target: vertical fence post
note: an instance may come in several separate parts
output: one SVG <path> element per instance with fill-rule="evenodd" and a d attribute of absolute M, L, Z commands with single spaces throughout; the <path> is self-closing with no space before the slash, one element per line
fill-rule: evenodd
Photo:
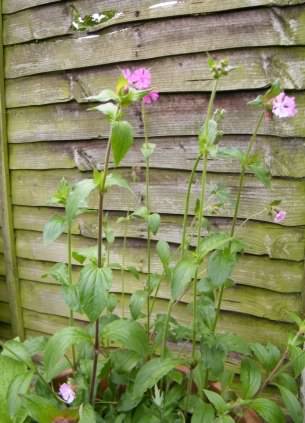
<path fill-rule="evenodd" d="M 22 314 L 20 289 L 19 282 L 16 256 L 15 239 L 12 211 L 11 189 L 9 163 L 6 108 L 5 95 L 5 67 L 4 58 L 3 35 L 3 23 L 2 0 L 0 0 L 0 148 L 1 170 L 1 201 L 2 223 L 2 230 L 4 245 L 5 268 L 7 284 L 9 296 L 12 330 L 13 336 L 19 336 L 22 340 L 24 337 L 24 330 Z"/>

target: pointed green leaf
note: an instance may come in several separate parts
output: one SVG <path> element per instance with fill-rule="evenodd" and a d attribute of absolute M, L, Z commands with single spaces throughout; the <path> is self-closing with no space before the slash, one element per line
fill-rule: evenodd
<path fill-rule="evenodd" d="M 155 213 L 148 215 L 148 227 L 151 232 L 155 235 L 156 235 L 159 229 L 160 225 L 160 221 L 161 219 L 159 214 Z"/>
<path fill-rule="evenodd" d="M 133 293 L 130 302 L 129 306 L 132 317 L 135 320 L 139 319 L 138 318 L 143 316 L 142 310 L 147 300 L 147 291 L 143 290 L 140 290 Z"/>
<path fill-rule="evenodd" d="M 203 259 L 206 255 L 212 251 L 223 247 L 231 241 L 233 239 L 228 234 L 219 232 L 218 233 L 214 233 L 207 236 L 201 239 L 199 243 L 198 253 L 201 259 Z"/>
<path fill-rule="evenodd" d="M 26 395 L 30 387 L 34 374 L 32 371 L 28 371 L 20 375 L 15 378 L 10 385 L 8 390 L 7 399 L 8 408 L 10 416 L 14 419 L 19 412 L 20 412 L 23 407 L 23 402 L 21 396 Z"/>
<path fill-rule="evenodd" d="M 98 95 L 94 96 L 87 97 L 86 100 L 94 102 L 97 101 L 102 103 L 106 103 L 110 101 L 116 101 L 118 100 L 118 96 L 113 90 L 109 89 L 103 89 Z"/>
<path fill-rule="evenodd" d="M 261 373 L 259 369 L 256 365 L 254 361 L 249 359 L 242 360 L 241 369 L 241 373 L 240 378 L 243 397 L 244 399 L 248 399 L 252 398 L 256 394 L 259 389 L 261 385 L 262 379 Z"/>
<path fill-rule="evenodd" d="M 133 143 L 133 129 L 131 125 L 126 121 L 119 121 L 113 123 L 112 127 L 111 140 L 112 151 L 114 160 L 116 166 L 118 166 L 125 156 L 129 150 Z"/>
<path fill-rule="evenodd" d="M 148 338 L 146 333 L 144 329 L 139 323 L 135 321 L 123 320 L 116 320 L 103 327 L 102 334 L 103 339 L 106 344 L 111 343 L 118 343 L 126 349 L 133 351 L 144 357 L 149 351 L 149 347 Z"/>
<path fill-rule="evenodd" d="M 87 405 L 82 404 L 79 411 L 80 418 L 79 423 L 96 423 L 96 417 L 94 409 L 90 404 L 85 404 Z"/>
<path fill-rule="evenodd" d="M 129 190 L 132 194 L 133 192 L 127 180 L 119 175 L 111 173 L 112 174 L 108 174 L 106 178 L 105 188 L 107 189 L 113 186 L 117 186 Z"/>
<path fill-rule="evenodd" d="M 44 227 L 43 236 L 43 241 L 45 245 L 47 245 L 53 242 L 60 236 L 61 236 L 65 229 L 66 223 L 65 217 L 63 216 L 53 216 L 47 223 Z"/>
<path fill-rule="evenodd" d="M 230 408 L 230 407 L 224 400 L 220 395 L 215 392 L 208 390 L 204 390 L 204 392 L 210 402 L 214 406 L 218 413 L 223 414 L 227 412 Z"/>
<path fill-rule="evenodd" d="M 109 120 L 113 120 L 116 118 L 118 111 L 118 106 L 112 103 L 113 102 L 108 102 L 89 109 L 87 110 L 96 110 L 104 114 Z"/>
<path fill-rule="evenodd" d="M 271 423 L 285 423 L 285 418 L 283 413 L 279 407 L 276 403 L 270 400 L 262 398 L 258 398 L 249 402 L 249 407 L 255 411 L 256 411 L 259 416 L 263 418 L 266 422 Z"/>
<path fill-rule="evenodd" d="M 96 321 L 101 315 L 107 304 L 108 292 L 111 286 L 112 280 L 112 273 L 111 269 L 106 267 L 100 269 L 97 265 L 90 263 L 81 270 L 79 285 L 80 303 L 83 311 L 91 321 Z"/>
<path fill-rule="evenodd" d="M 184 258 L 178 262 L 174 269 L 173 274 L 171 285 L 171 291 L 172 299 L 175 301 L 181 298 L 189 286 L 195 275 L 197 268 L 197 266 L 195 262 L 189 258 Z"/>
<path fill-rule="evenodd" d="M 59 331 L 49 339 L 48 343 L 45 350 L 44 359 L 46 378 L 50 382 L 58 373 L 61 363 L 60 363 L 66 352 L 72 345 L 77 345 L 83 343 L 92 344 L 91 336 L 87 332 L 80 328 L 74 327 L 68 327 Z"/>

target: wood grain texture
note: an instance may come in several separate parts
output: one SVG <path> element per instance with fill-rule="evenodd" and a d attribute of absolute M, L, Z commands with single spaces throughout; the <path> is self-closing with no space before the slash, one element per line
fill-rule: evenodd
<path fill-rule="evenodd" d="M 55 142 L 49 143 L 45 142 L 10 144 L 10 169 L 38 170 L 53 169 L 55 165 L 57 169 L 68 169 L 77 168 L 81 171 L 91 170 L 102 167 L 106 148 L 106 142 L 99 140 L 79 142 Z M 305 139 L 297 138 L 291 139 L 260 136 L 257 140 L 256 151 L 268 167 L 273 176 L 285 176 L 300 178 L 305 176 Z M 194 137 L 164 137 L 150 139 L 156 146 L 155 152 L 150 159 L 150 168 L 186 170 L 191 170 L 198 153 L 198 140 Z M 208 163 L 208 171 L 220 173 L 240 173 L 240 163 L 236 160 L 210 157 Z M 143 139 L 136 139 L 131 150 L 121 163 L 121 167 L 144 167 L 145 165 L 141 149 Z M 232 147 L 245 151 L 249 142 L 249 136 L 229 135 L 224 137 L 220 142 L 220 147 Z M 115 167 L 112 160 L 109 167 Z M 198 169 L 202 169 L 202 163 L 200 163 Z"/>
<path fill-rule="evenodd" d="M 71 30 L 72 22 L 72 15 L 69 4 L 73 4 L 80 12 L 82 16 L 101 12 L 107 10 L 117 10 L 117 16 L 106 23 L 98 25 L 91 30 L 99 29 L 127 22 L 132 22 L 185 15 L 199 14 L 224 11 L 229 10 L 259 6 L 284 6 L 294 4 L 301 4 L 305 2 L 298 0 L 291 1 L 287 0 L 223 0 L 219 3 L 212 0 L 202 1 L 186 0 L 180 3 L 176 2 L 171 6 L 162 7 L 162 3 L 155 0 L 102 0 L 79 0 L 67 3 L 47 4 L 44 3 L 54 3 L 55 0 L 51 1 L 39 0 L 32 4 L 32 2 L 23 3 L 17 0 L 7 0 L 4 4 L 5 13 L 9 13 L 41 4 L 46 4 L 42 7 L 37 7 L 9 16 L 5 16 L 4 23 L 4 40 L 5 44 L 16 44 L 32 40 L 36 40 L 70 34 L 74 31 Z M 13 3 L 8 6 L 7 2 Z"/>
<path fill-rule="evenodd" d="M 8 137 L 10 143 L 20 143 L 42 141 L 80 140 L 94 139 L 108 136 L 109 129 L 106 121 L 99 112 L 88 111 L 88 105 L 81 105 L 73 102 L 66 104 L 27 107 L 8 110 Z M 193 136 L 197 134 L 202 124 L 208 101 L 208 94 L 162 95 L 159 102 L 150 106 L 147 115 L 148 130 L 151 137 L 168 136 Z M 258 110 L 246 105 L 251 100 L 259 93 L 236 92 L 232 94 L 221 93 L 218 97 L 215 106 L 226 110 L 225 116 L 222 124 L 222 128 L 225 134 L 252 134 L 258 118 Z M 303 117 L 305 109 L 305 93 L 295 95 L 299 112 L 293 119 L 273 119 L 264 122 L 259 131 L 260 135 L 272 135 L 282 137 L 303 137 L 305 133 L 305 123 Z M 134 127 L 135 137 L 143 137 L 143 126 L 138 108 L 133 106 L 126 115 Z"/>
<path fill-rule="evenodd" d="M 106 29 L 101 32 L 79 37 L 72 37 L 47 41 L 10 46 L 6 47 L 6 65 L 5 74 L 7 78 L 13 78 L 40 73 L 53 71 L 87 67 L 103 64 L 154 58 L 159 57 L 244 47 L 283 46 L 302 45 L 304 41 L 305 27 L 305 7 L 301 5 L 282 10 L 274 8 L 256 9 L 241 13 L 237 11 L 214 15 L 183 17 L 170 20 L 150 21 L 130 26 Z"/>
<path fill-rule="evenodd" d="M 287 323 L 275 322 L 265 319 L 261 319 L 250 316 L 242 315 L 235 313 L 227 312 L 223 312 L 220 317 L 219 328 L 219 332 L 229 331 L 244 337 L 246 340 L 265 343 L 270 342 L 280 346 L 284 345 L 289 335 L 293 330 L 293 326 Z M 51 334 L 67 325 L 67 319 L 63 316 L 53 315 L 45 301 L 45 307 L 41 312 L 29 309 L 25 309 L 23 314 L 26 328 Z M 174 310 L 173 315 L 182 323 L 189 324 L 189 314 L 184 304 L 178 304 Z M 165 302 L 160 302 L 160 311 L 164 312 L 166 306 Z M 37 308 L 42 309 L 39 303 Z"/>
<path fill-rule="evenodd" d="M 300 297 L 276 294 L 266 291 L 264 296 L 264 290 L 249 288 L 242 288 L 240 287 L 236 290 L 229 289 L 226 293 L 222 306 L 223 311 L 237 312 L 282 322 L 289 322 L 288 313 L 294 310 L 299 310 L 300 306 Z M 55 285 L 41 284 L 35 282 L 23 280 L 21 284 L 21 291 L 23 307 L 29 310 L 65 317 L 69 317 L 69 310 L 64 301 L 60 287 Z M 179 303 L 176 307 L 176 315 L 184 324 L 189 324 L 191 320 L 191 314 L 185 305 L 190 301 L 186 298 L 184 303 Z M 155 316 L 160 313 L 166 313 L 167 305 L 167 298 L 157 299 L 153 315 Z M 122 299 L 120 295 L 117 295 L 118 303 L 116 313 L 121 314 Z M 87 318 L 79 313 L 75 313 L 75 318 L 79 320 L 87 320 Z M 128 308 L 129 296 L 125 296 L 125 309 L 128 314 Z"/>
<path fill-rule="evenodd" d="M 10 318 L 10 308 L 8 303 L 7 302 L 3 302 L 1 298 L 0 300 L 0 337 L 1 335 L 1 323 L 10 323 L 11 319 Z"/>
<path fill-rule="evenodd" d="M 11 339 L 13 335 L 11 325 L 10 325 L 6 323 L 0 323 L 0 338 L 4 340 L 6 340 Z"/>
<path fill-rule="evenodd" d="M 303 274 L 302 263 L 288 262 L 284 260 L 272 260 L 266 257 L 257 257 L 249 255 L 244 255 L 240 259 L 235 269 L 232 277 L 237 284 L 263 288 L 277 292 L 288 293 L 296 293 L 302 291 L 302 282 Z M 51 262 L 61 262 L 66 260 L 66 240 L 64 235 L 54 243 L 48 246 L 44 246 L 42 240 L 42 234 L 38 232 L 22 231 L 17 231 L 17 254 L 20 259 L 28 259 L 19 261 L 19 273 L 22 278 L 37 281 L 42 281 L 51 282 L 51 279 L 42 279 L 41 276 L 47 273 Z M 146 272 L 147 268 L 145 246 L 145 242 L 138 240 L 130 240 L 128 243 L 128 250 L 126 254 L 126 263 L 137 268 L 141 272 Z M 91 247 L 95 245 L 95 241 L 91 239 L 85 239 L 76 235 L 73 239 L 73 248 L 76 250 Z M 112 263 L 122 263 L 122 242 L 118 240 L 110 254 Z M 155 252 L 153 250 L 152 259 L 152 269 L 157 272 L 162 272 L 159 260 Z M 202 270 L 202 275 L 205 271 L 205 264 Z M 131 283 L 136 283 L 132 278 Z M 45 261 L 45 264 L 38 261 Z"/>
<path fill-rule="evenodd" d="M 21 10 L 37 6 L 44 5 L 51 3 L 53 3 L 62 0 L 3 0 L 3 13 L 5 14 L 9 13 L 13 13 Z"/>
<path fill-rule="evenodd" d="M 268 212 L 269 203 L 277 198 L 282 200 L 281 207 L 287 211 L 287 217 L 282 224 L 290 226 L 305 225 L 305 183 L 301 180 L 273 179 L 271 189 L 264 188 L 254 177 L 248 176 L 245 183 L 239 215 L 240 219 L 255 215 L 259 221 L 273 221 Z M 91 177 L 91 174 L 81 174 L 77 171 L 67 169 L 60 172 L 56 170 L 40 171 L 12 171 L 12 188 L 14 205 L 35 206 L 50 206 L 50 199 L 54 193 L 60 180 L 64 177 L 71 182 L 75 182 L 84 178 L 84 176 Z M 151 173 L 151 209 L 156 212 L 167 214 L 183 214 L 186 187 L 189 174 L 181 171 L 153 171 Z M 105 199 L 105 210 L 120 211 L 134 210 L 142 204 L 144 192 L 144 174 L 142 170 L 137 173 L 138 181 L 130 184 L 135 194 L 131 196 L 127 190 L 116 189 L 110 190 Z M 239 176 L 208 174 L 208 190 L 220 184 L 229 188 L 229 200 L 224 210 L 220 210 L 219 217 L 232 217 Z M 191 200 L 190 214 L 193 214 L 196 200 L 199 193 L 199 175 L 193 186 L 193 194 Z M 97 208 L 97 199 L 94 193 L 89 199 L 89 208 Z M 130 170 L 116 171 L 122 176 L 130 180 Z"/>
<path fill-rule="evenodd" d="M 84 97 L 97 93 L 102 89 L 108 87 L 114 87 L 120 72 L 117 65 L 107 65 L 91 68 L 46 74 L 12 79 L 6 80 L 6 102 L 8 108 L 66 102 L 73 100 L 84 103 Z M 218 91 L 231 90 L 262 89 L 276 79 L 280 80 L 283 89 L 291 89 L 300 90 L 305 88 L 305 74 L 302 67 L 305 47 L 279 48 L 258 48 L 222 51 L 212 54 L 219 60 L 227 58 L 232 66 L 236 66 L 235 70 L 231 72 L 229 77 L 222 78 L 218 86 Z M 134 63 L 124 63 L 120 67 L 144 66 L 150 68 L 153 76 L 153 87 L 162 93 L 207 91 L 211 90 L 212 82 L 206 55 L 201 53 L 170 57 L 164 57 L 157 59 Z"/>
<path fill-rule="evenodd" d="M 299 227 L 284 227 L 275 224 L 259 223 L 250 220 L 245 226 L 240 220 L 237 235 L 245 244 L 245 252 L 249 254 L 262 255 L 267 255 L 271 258 L 298 261 L 304 260 L 304 229 Z M 14 225 L 15 229 L 35 231 L 42 231 L 45 225 L 52 216 L 63 214 L 62 210 L 54 210 L 53 208 L 41 207 L 14 206 Z M 182 217 L 174 215 L 162 215 L 160 228 L 157 235 L 152 237 L 155 240 L 164 240 L 173 244 L 178 244 L 181 242 L 182 222 Z M 72 229 L 74 235 L 81 235 L 87 238 L 97 239 L 97 213 L 90 213 L 80 216 Z M 147 228 L 143 221 L 138 219 L 130 222 L 127 231 L 128 238 L 146 239 L 147 235 Z M 111 212 L 107 214 L 109 224 L 113 230 L 116 238 L 124 238 L 125 225 L 121 223 L 117 223 L 117 219 L 126 214 Z M 212 230 L 219 231 L 229 231 L 231 223 L 229 219 L 211 217 L 209 221 Z M 206 235 L 205 230 L 202 235 Z"/>

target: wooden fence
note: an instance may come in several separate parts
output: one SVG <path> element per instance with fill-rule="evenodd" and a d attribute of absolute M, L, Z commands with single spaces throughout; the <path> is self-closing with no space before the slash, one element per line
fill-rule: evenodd
<path fill-rule="evenodd" d="M 207 66 L 206 52 L 218 58 L 226 58 L 239 68 L 221 83 L 216 105 L 227 110 L 224 121 L 224 145 L 245 148 L 257 118 L 257 111 L 246 106 L 247 102 L 263 90 L 276 78 L 296 97 L 299 113 L 293 120 L 268 121 L 259 133 L 258 146 L 274 177 L 271 191 L 267 190 L 251 175 L 247 175 L 239 219 L 258 214 L 271 200 L 282 199 L 287 218 L 282 225 L 275 225 L 266 211 L 242 228 L 240 234 L 248 246 L 233 275 L 236 286 L 226 291 L 221 322 L 222 329 L 229 329 L 251 340 L 270 341 L 282 346 L 292 326 L 288 311 L 303 313 L 305 221 L 305 93 L 305 1 L 281 0 L 207 0 L 203 1 L 119 0 L 2 0 L 3 36 L 5 67 L 0 76 L 6 81 L 2 88 L 2 195 L 4 246 L 0 243 L 0 322 L 0 337 L 10 337 L 10 320 L 13 324 L 13 332 L 29 335 L 41 333 L 49 334 L 66 324 L 68 313 L 58 286 L 51 280 L 42 277 L 54 262 L 65 260 L 65 236 L 47 248 L 42 242 L 42 227 L 54 213 L 49 200 L 62 176 L 73 182 L 88 176 L 92 168 L 101 162 L 104 152 L 108 126 L 98 113 L 88 112 L 84 98 L 114 84 L 120 68 L 143 65 L 151 68 L 155 88 L 161 91 L 160 101 L 148 111 L 149 131 L 158 148 L 152 159 L 152 210 L 163 214 L 159 237 L 177 245 L 180 238 L 180 227 L 187 179 L 195 157 L 197 145 L 196 135 L 203 119 L 212 83 Z M 143 160 L 140 151 L 143 133 L 143 124 L 137 110 L 129 112 L 137 137 L 135 147 L 124 161 L 121 172 L 128 176 L 137 168 L 137 182 L 132 184 L 136 194 L 134 199 L 118 189 L 107 194 L 106 205 L 117 239 L 113 259 L 121 261 L 123 228 L 116 223 L 116 217 L 141 204 L 144 190 Z M 230 190 L 231 203 L 223 214 L 209 218 L 213 227 L 222 229 L 229 226 L 237 190 L 239 166 L 235 161 L 209 160 L 209 184 L 224 183 Z M 143 274 L 138 282 L 128 278 L 128 292 L 141 287 L 146 269 L 145 246 L 145 228 L 139 223 L 130 226 L 128 245 L 128 263 L 136 265 Z M 115 19 L 97 27 L 91 33 L 79 35 L 72 31 L 71 2 L 83 15 L 114 9 L 119 13 Z M 94 245 L 96 236 L 96 214 L 89 214 L 81 217 L 73 229 L 74 249 Z M 176 316 L 186 323 L 190 318 L 186 299 L 174 309 Z M 168 288 L 163 286 L 159 294 L 157 310 L 165 310 Z M 120 292 L 120 274 L 115 274 L 114 292 Z M 153 269 L 158 270 L 161 266 L 154 255 L 152 262 Z M 193 205 L 200 186 L 195 182 Z M 96 210 L 96 198 L 92 198 L 90 206 Z M 75 276 L 80 270 L 75 265 Z"/>

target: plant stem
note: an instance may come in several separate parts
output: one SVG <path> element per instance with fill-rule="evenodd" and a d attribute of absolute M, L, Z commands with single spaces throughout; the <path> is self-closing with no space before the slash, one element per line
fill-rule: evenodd
<path fill-rule="evenodd" d="M 104 166 L 103 177 L 101 185 L 99 192 L 99 198 L 98 221 L 98 241 L 97 239 L 98 247 L 98 267 L 102 269 L 102 258 L 103 236 L 104 207 L 104 194 L 106 181 L 109 165 L 111 149 L 111 130 L 110 132 L 106 152 Z M 89 399 L 91 404 L 94 405 L 95 401 L 95 389 L 97 373 L 97 369 L 98 359 L 100 347 L 99 334 L 100 330 L 99 319 L 97 319 L 95 323 L 95 332 L 94 353 L 92 374 L 91 381 Z"/>
<path fill-rule="evenodd" d="M 148 337 L 150 336 L 151 314 L 150 304 L 151 286 L 151 242 L 151 232 L 147 223 L 147 275 L 148 273 L 147 282 L 147 289 L 148 291 L 146 308 L 147 306 L 147 331 Z M 145 159 L 146 164 L 145 175 L 145 187 L 146 191 L 145 200 L 145 205 L 147 209 L 148 215 L 150 215 L 150 189 L 149 191 L 150 183 L 150 161 L 149 157 Z M 144 133 L 144 142 L 146 147 L 148 147 L 148 135 L 146 117 L 144 102 L 142 100 L 141 110 L 142 118 Z"/>
<path fill-rule="evenodd" d="M 68 224 L 68 229 L 67 233 L 68 239 L 68 278 L 71 288 L 73 284 L 72 271 L 72 225 L 70 221 Z M 72 345 L 72 367 L 75 372 L 76 369 L 76 356 L 75 345 Z M 72 328 L 75 324 L 74 319 L 74 314 L 72 309 L 70 309 L 69 324 Z"/>
<path fill-rule="evenodd" d="M 264 118 L 265 112 L 263 111 L 259 116 L 255 129 L 248 146 L 245 157 L 241 166 L 241 172 L 239 180 L 239 185 L 235 207 L 231 229 L 230 236 L 233 237 L 235 232 L 240 205 L 241 195 L 244 186 L 244 182 L 247 166 L 247 162 L 254 146 L 256 142 L 257 136 L 258 131 L 262 123 Z M 224 290 L 224 286 L 222 286 L 219 294 L 216 313 L 215 320 L 213 326 L 213 333 L 215 333 L 220 314 L 221 306 L 223 298 Z"/>
<path fill-rule="evenodd" d="M 161 352 L 161 358 L 164 358 L 166 353 L 166 348 L 168 333 L 169 326 L 169 322 L 171 315 L 172 310 L 174 303 L 171 299 L 168 304 L 168 308 L 166 318 L 163 336 Z"/>
<path fill-rule="evenodd" d="M 206 188 L 207 176 L 207 171 L 208 153 L 206 152 L 204 156 L 203 163 L 203 168 L 201 180 L 201 193 L 200 202 L 198 223 L 197 242 L 197 252 L 199 248 L 199 243 L 201 236 L 203 219 L 205 203 Z M 198 266 L 193 280 L 193 319 L 192 342 L 192 362 L 195 362 L 196 343 L 197 333 L 197 288 L 198 270 Z"/>
<path fill-rule="evenodd" d="M 260 388 L 256 394 L 256 396 L 260 394 L 274 378 L 278 375 L 279 371 L 283 369 L 283 365 L 288 356 L 289 350 L 289 346 L 287 346 L 281 357 L 278 362 L 267 377 L 266 378 L 262 384 Z M 292 344 L 294 344 L 303 332 L 302 330 L 299 330 L 292 341 Z"/>
<path fill-rule="evenodd" d="M 190 199 L 192 186 L 194 182 L 195 175 L 200 161 L 202 157 L 202 154 L 199 154 L 196 159 L 188 182 L 187 195 L 186 193 L 185 205 L 183 221 L 182 233 L 181 250 L 181 257 L 182 257 L 185 251 L 186 245 L 185 247 L 186 242 L 187 226 L 188 215 L 189 213 Z"/>
<path fill-rule="evenodd" d="M 123 247 L 122 257 L 121 278 L 122 285 L 121 287 L 122 291 L 121 293 L 122 311 L 122 317 L 124 320 L 125 316 L 125 259 L 127 247 L 127 243 L 128 225 L 129 211 L 127 211 L 126 217 L 124 223 Z"/>

